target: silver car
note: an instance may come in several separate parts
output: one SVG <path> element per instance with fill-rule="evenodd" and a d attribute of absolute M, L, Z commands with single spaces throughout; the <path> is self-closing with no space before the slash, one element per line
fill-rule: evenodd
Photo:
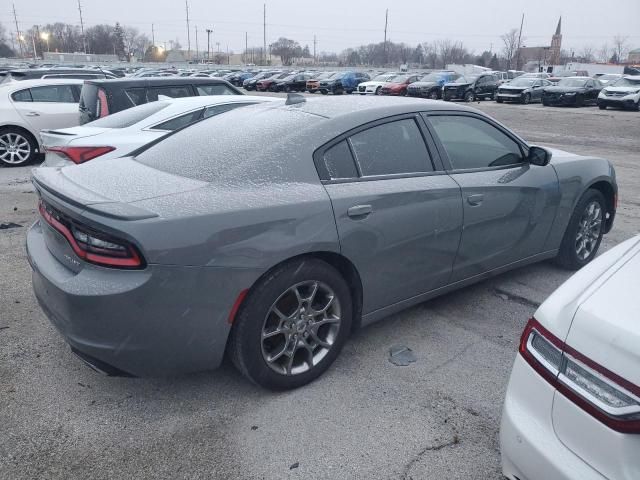
<path fill-rule="evenodd" d="M 104 372 L 142 376 L 217 368 L 226 351 L 240 371 L 257 384 L 274 389 L 296 388 L 318 377 L 335 360 L 351 331 L 408 307 L 519 266 L 551 258 L 574 270 L 594 259 L 603 235 L 611 229 L 615 214 L 617 190 L 614 170 L 609 161 L 531 146 L 502 125 L 472 108 L 424 100 L 352 97 L 312 99 L 291 95 L 285 104 L 250 106 L 202 121 L 130 157 L 58 169 L 36 168 L 32 177 L 40 198 L 40 218 L 28 232 L 27 243 L 35 294 L 45 312 L 76 353 L 95 368 Z"/>

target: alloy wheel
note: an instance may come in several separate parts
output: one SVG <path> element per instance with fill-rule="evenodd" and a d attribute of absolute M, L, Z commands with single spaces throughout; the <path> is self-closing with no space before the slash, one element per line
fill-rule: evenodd
<path fill-rule="evenodd" d="M 265 318 L 262 330 L 261 346 L 263 359 L 271 369 L 280 374 L 290 376 L 307 372 L 320 362 L 330 351 L 337 339 L 341 324 L 341 311 L 339 299 L 331 288 L 323 282 L 311 280 L 293 285 L 280 295 L 270 308 Z"/>
<path fill-rule="evenodd" d="M 596 201 L 592 201 L 585 208 L 578 224 L 578 228 L 575 241 L 575 249 L 577 257 L 582 261 L 590 257 L 598 244 L 602 228 L 603 213 L 600 203 Z"/>
<path fill-rule="evenodd" d="M 0 135 L 0 160 L 6 164 L 17 165 L 27 162 L 31 154 L 31 146 L 25 137 L 17 133 L 7 133 Z"/>

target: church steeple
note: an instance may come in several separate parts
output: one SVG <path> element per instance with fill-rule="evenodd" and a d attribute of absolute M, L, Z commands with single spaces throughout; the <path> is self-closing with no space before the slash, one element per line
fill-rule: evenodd
<path fill-rule="evenodd" d="M 556 30 L 555 35 L 561 35 L 561 25 L 562 17 L 560 16 L 557 26 Z"/>
<path fill-rule="evenodd" d="M 561 48 L 562 42 L 561 25 L 562 17 L 560 16 L 555 33 L 552 37 L 550 49 L 550 54 L 549 63 L 552 65 L 558 65 L 561 59 Z"/>

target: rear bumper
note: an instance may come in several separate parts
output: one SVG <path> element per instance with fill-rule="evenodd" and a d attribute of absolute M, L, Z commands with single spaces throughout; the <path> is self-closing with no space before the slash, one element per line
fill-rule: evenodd
<path fill-rule="evenodd" d="M 162 376 L 216 368 L 221 363 L 230 329 L 228 315 L 239 292 L 251 284 L 246 285 L 236 292 L 237 285 L 249 281 L 248 269 L 235 270 L 203 267 L 182 267 L 150 265 L 145 270 L 127 271 L 97 267 L 87 264 L 76 274 L 58 261 L 49 251 L 46 245 L 41 224 L 35 223 L 27 234 L 27 254 L 33 270 L 32 279 L 35 296 L 50 321 L 74 350 L 127 374 L 137 376 Z"/>
<path fill-rule="evenodd" d="M 518 353 L 515 361 L 508 387 L 502 416 L 500 432 L 500 443 L 503 473 L 509 480 L 534 480 L 543 479 L 566 480 L 604 480 L 604 477 L 566 447 L 556 436 L 552 423 L 552 408 L 555 389 L 532 369 Z"/>

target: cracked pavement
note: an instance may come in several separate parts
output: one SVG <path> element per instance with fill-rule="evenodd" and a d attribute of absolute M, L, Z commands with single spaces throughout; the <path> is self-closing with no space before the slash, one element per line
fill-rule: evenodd
<path fill-rule="evenodd" d="M 522 329 L 539 304 L 570 274 L 547 262 L 519 269 L 401 312 L 355 334 L 329 372 L 308 387 L 285 393 L 268 393 L 248 383 L 227 364 L 217 371 L 167 379 L 108 378 L 98 375 L 76 359 L 39 310 L 31 291 L 29 267 L 25 257 L 24 236 L 37 211 L 27 168 L 0 168 L 0 221 L 24 226 L 0 231 L 0 478 L 95 479 L 107 478 L 370 479 L 500 479 L 498 429 L 504 393 Z M 620 204 L 615 228 L 603 241 L 604 250 L 638 233 L 640 212 L 640 174 L 638 168 L 640 117 L 639 113 L 510 105 L 482 102 L 476 106 L 513 128 L 527 140 L 583 154 L 603 155 L 615 162 L 620 186 Z M 410 348 L 418 361 L 398 368 L 388 361 L 389 347 L 402 344 Z"/>

